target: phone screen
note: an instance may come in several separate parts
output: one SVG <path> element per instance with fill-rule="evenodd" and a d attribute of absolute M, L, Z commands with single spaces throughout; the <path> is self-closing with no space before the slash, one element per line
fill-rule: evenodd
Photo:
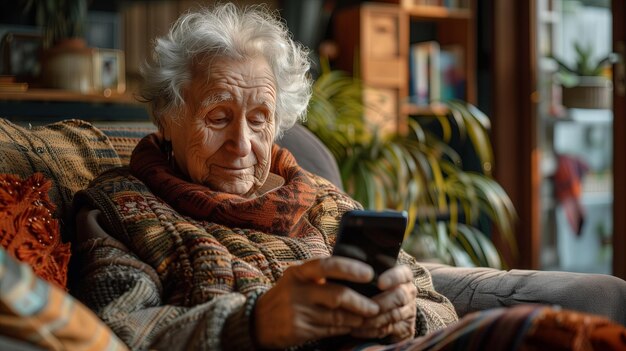
<path fill-rule="evenodd" d="M 375 285 L 378 276 L 395 265 L 402 244 L 407 223 L 407 212 L 391 211 L 385 211 L 381 212 L 356 210 L 347 212 L 342 218 L 337 241 L 332 254 L 357 259 L 369 264 L 374 269 L 375 275 L 373 282 L 368 284 L 359 284 L 348 282 L 340 282 L 345 284 L 367 296 L 372 296 L 379 292 Z"/>

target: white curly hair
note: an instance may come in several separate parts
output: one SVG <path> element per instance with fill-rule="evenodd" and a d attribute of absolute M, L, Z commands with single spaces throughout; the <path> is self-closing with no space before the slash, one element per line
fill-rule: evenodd
<path fill-rule="evenodd" d="M 167 35 L 156 39 L 152 63 L 146 62 L 142 68 L 143 82 L 140 93 L 142 100 L 150 104 L 152 120 L 159 127 L 161 118 L 173 118 L 181 111 L 185 104 L 182 92 L 192 79 L 193 64 L 207 58 L 224 57 L 240 60 L 260 55 L 266 59 L 272 69 L 277 86 L 276 117 L 276 138 L 280 137 L 284 131 L 290 128 L 299 120 L 304 119 L 311 94 L 312 81 L 309 72 L 311 62 L 306 48 L 292 39 L 287 27 L 276 14 L 263 5 L 254 5 L 242 8 L 231 3 L 227 3 L 183 14 L 172 27 Z"/>

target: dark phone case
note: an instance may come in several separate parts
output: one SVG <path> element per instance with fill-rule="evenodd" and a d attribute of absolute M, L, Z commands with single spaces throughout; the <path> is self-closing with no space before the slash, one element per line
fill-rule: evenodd
<path fill-rule="evenodd" d="M 369 264 L 374 268 L 375 276 L 371 283 L 356 283 L 344 281 L 330 280 L 347 286 L 365 296 L 372 297 L 380 292 L 376 285 L 378 276 L 388 269 L 394 266 L 402 244 L 407 223 L 407 212 L 391 211 L 379 212 L 375 211 L 355 210 L 344 213 L 340 225 L 339 232 L 333 253 L 335 255 L 357 259 Z"/>

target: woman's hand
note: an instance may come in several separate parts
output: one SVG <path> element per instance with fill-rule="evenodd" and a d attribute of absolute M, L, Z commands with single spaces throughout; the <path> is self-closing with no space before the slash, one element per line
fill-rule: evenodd
<path fill-rule="evenodd" d="M 380 275 L 377 285 L 383 292 L 372 298 L 380 306 L 380 312 L 376 317 L 367 319 L 362 326 L 354 330 L 351 335 L 361 338 L 381 338 L 389 336 L 393 342 L 398 342 L 413 337 L 415 333 L 416 305 L 416 287 L 412 282 L 413 276 L 409 266 L 401 265 L 392 268 Z"/>
<path fill-rule="evenodd" d="M 325 284 L 327 279 L 338 279 L 364 283 L 373 280 L 373 270 L 368 265 L 356 260 L 339 257 L 329 257 L 310 261 L 288 268 L 274 286 L 258 299 L 255 309 L 255 327 L 257 343 L 264 348 L 284 348 L 301 344 L 307 341 L 338 335 L 349 334 L 353 329 L 361 326 L 367 318 L 379 315 L 379 305 L 386 306 L 392 302 L 381 304 L 365 297 L 348 288 L 338 284 Z M 394 279 L 392 274 L 390 279 Z"/>

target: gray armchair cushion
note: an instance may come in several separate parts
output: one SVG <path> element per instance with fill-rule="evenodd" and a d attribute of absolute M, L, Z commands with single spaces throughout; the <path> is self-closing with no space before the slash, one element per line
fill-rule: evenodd
<path fill-rule="evenodd" d="M 563 308 L 605 316 L 626 326 L 626 281 L 619 278 L 607 275 L 549 271 L 521 270 L 506 271 L 488 268 L 461 268 L 439 264 L 425 263 L 431 273 L 436 290 L 449 298 L 460 315 L 479 310 L 525 303 L 536 303 L 561 306 Z"/>
<path fill-rule="evenodd" d="M 288 149 L 294 156 L 300 166 L 308 171 L 325 178 L 341 189 L 343 189 L 339 170 L 336 161 L 326 146 L 310 131 L 302 125 L 296 124 L 283 135 L 281 139 L 277 141 L 277 144 Z"/>

